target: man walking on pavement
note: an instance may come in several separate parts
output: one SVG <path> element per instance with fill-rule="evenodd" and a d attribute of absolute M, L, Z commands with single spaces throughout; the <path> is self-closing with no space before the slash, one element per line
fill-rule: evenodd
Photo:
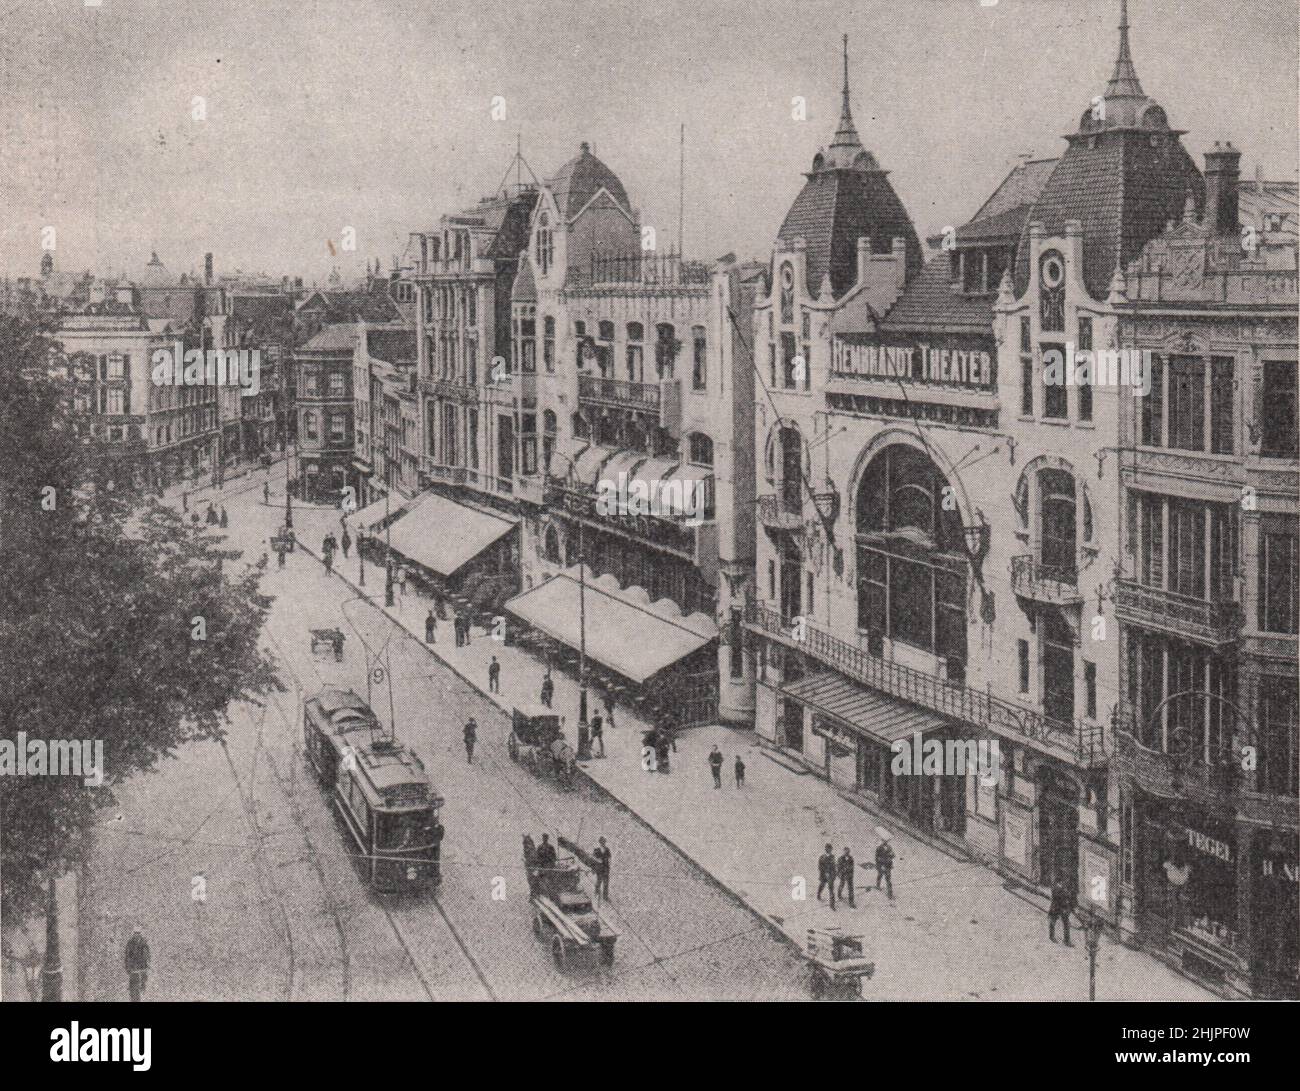
<path fill-rule="evenodd" d="M 543 679 L 541 686 L 540 698 L 543 705 L 549 709 L 552 705 L 554 690 L 554 684 L 548 669 Z"/>
<path fill-rule="evenodd" d="M 263 489 L 264 504 L 269 506 L 270 498 L 269 482 L 264 482 Z"/>
<path fill-rule="evenodd" d="M 477 736 L 477 725 L 475 720 L 472 716 L 465 725 L 464 730 L 464 743 L 467 755 L 467 762 L 472 764 L 472 758 Z"/>
<path fill-rule="evenodd" d="M 605 758 L 605 745 L 603 739 L 603 720 L 598 712 L 592 718 L 590 726 L 591 732 L 591 745 L 594 747 L 599 742 L 600 752 L 597 756 L 601 758 Z"/>
<path fill-rule="evenodd" d="M 612 854 L 607 845 L 605 837 L 601 836 L 597 847 L 593 850 L 592 854 L 596 862 L 594 870 L 595 876 L 595 892 L 597 897 L 603 896 L 606 901 L 610 901 L 609 888 L 609 883 Z"/>
<path fill-rule="evenodd" d="M 850 849 L 846 846 L 837 861 L 838 895 L 842 900 L 847 889 L 848 902 L 851 908 L 855 908 L 854 882 L 856 865 Z"/>
<path fill-rule="evenodd" d="M 1049 929 L 1049 940 L 1056 942 L 1055 932 L 1056 922 L 1058 918 L 1062 923 L 1064 931 L 1064 946 L 1073 946 L 1070 939 L 1070 914 L 1076 903 L 1073 887 L 1067 884 L 1063 876 L 1059 875 L 1052 884 L 1048 917 Z"/>
<path fill-rule="evenodd" d="M 436 618 L 432 609 L 430 609 L 427 614 L 425 621 L 425 643 L 432 644 L 436 643 L 436 627 L 437 623 Z"/>
<path fill-rule="evenodd" d="M 893 900 L 892 881 L 892 866 L 894 858 L 894 851 L 887 840 L 881 842 L 875 851 L 875 859 L 877 871 L 877 878 L 876 889 L 880 890 L 882 879 L 886 885 L 888 897 Z"/>
<path fill-rule="evenodd" d="M 343 529 L 341 544 L 344 557 L 347 559 L 349 555 L 349 551 L 352 543 L 352 539 L 346 526 Z"/>
<path fill-rule="evenodd" d="M 723 762 L 723 755 L 715 743 L 712 749 L 708 759 L 712 774 L 715 789 L 721 789 L 721 770 Z"/>
<path fill-rule="evenodd" d="M 488 671 L 489 691 L 493 693 L 500 693 L 500 664 L 496 656 L 493 656 L 488 667 Z"/>
<path fill-rule="evenodd" d="M 745 775 L 745 765 L 740 755 L 738 753 L 735 758 L 734 769 L 735 785 L 737 789 L 743 788 Z"/>
<path fill-rule="evenodd" d="M 835 910 L 835 893 L 836 861 L 831 843 L 826 843 L 824 853 L 818 858 L 818 870 L 819 884 L 816 897 L 820 902 L 823 889 L 827 890 L 829 894 L 830 909 Z"/>
<path fill-rule="evenodd" d="M 146 987 L 150 960 L 150 951 L 147 943 L 137 927 L 127 942 L 125 950 L 125 966 L 128 976 L 130 1001 L 135 1002 L 141 1001 Z"/>

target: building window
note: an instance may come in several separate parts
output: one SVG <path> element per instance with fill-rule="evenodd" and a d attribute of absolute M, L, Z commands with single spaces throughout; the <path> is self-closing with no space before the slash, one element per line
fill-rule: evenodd
<path fill-rule="evenodd" d="M 330 416 L 329 420 L 330 426 L 330 438 L 332 442 L 341 443 L 346 439 L 347 429 L 347 420 L 345 415 L 341 414 L 335 414 Z"/>
<path fill-rule="evenodd" d="M 625 351 L 626 375 L 628 382 L 644 382 L 643 352 L 644 328 L 640 322 L 627 323 L 626 332 L 627 341 Z"/>
<path fill-rule="evenodd" d="M 314 368 L 307 368 L 303 370 L 304 384 L 304 391 L 307 396 L 317 396 L 319 392 L 318 387 L 318 371 Z"/>
<path fill-rule="evenodd" d="M 1297 570 L 1300 565 L 1296 519 L 1270 515 L 1261 518 L 1258 570 L 1258 622 L 1260 631 L 1296 635 L 1300 630 L 1300 581 Z"/>
<path fill-rule="evenodd" d="M 1084 661 L 1083 665 L 1084 671 L 1085 699 L 1085 714 L 1090 720 L 1095 720 L 1097 713 L 1097 688 L 1096 663 Z"/>
<path fill-rule="evenodd" d="M 107 377 L 109 381 L 120 380 L 124 378 L 124 357 L 120 354 L 110 354 L 107 360 Z"/>
<path fill-rule="evenodd" d="M 1298 753 L 1297 698 L 1296 679 L 1286 677 L 1265 677 L 1261 679 L 1259 718 L 1261 732 L 1260 755 L 1257 776 L 1257 790 L 1295 797 L 1297 790 L 1297 771 L 1300 767 L 1300 753 Z"/>
<path fill-rule="evenodd" d="M 1046 718 L 1062 723 L 1072 723 L 1074 718 L 1074 634 L 1058 609 L 1046 608 L 1040 615 L 1043 710 Z"/>
<path fill-rule="evenodd" d="M 784 263 L 780 271 L 780 316 L 782 325 L 790 325 L 793 321 L 793 300 L 794 272 L 792 264 Z"/>
<path fill-rule="evenodd" d="M 962 673 L 966 659 L 966 599 L 967 573 L 959 514 L 942 503 L 947 482 L 924 453 L 910 446 L 892 445 L 870 462 L 858 487 L 856 504 L 859 587 L 859 625 L 877 639 L 882 635 L 925 650 L 948 662 L 950 673 Z"/>
<path fill-rule="evenodd" d="M 1065 356 L 1063 346 L 1056 344 L 1044 344 L 1042 348 L 1043 366 L 1044 403 L 1043 414 L 1048 419 L 1066 419 L 1068 414 L 1068 389 L 1064 381 Z"/>
<path fill-rule="evenodd" d="M 775 560 L 769 559 L 767 571 L 768 577 L 768 599 L 774 601 L 776 598 L 776 567 Z"/>
<path fill-rule="evenodd" d="M 707 359 L 706 355 L 707 345 L 705 328 L 701 326 L 695 326 L 692 331 L 693 337 L 693 353 L 692 386 L 694 391 L 705 391 L 707 384 Z"/>
<path fill-rule="evenodd" d="M 546 276 L 553 260 L 553 251 L 552 234 L 549 222 L 549 214 L 545 210 L 539 214 L 536 248 L 536 257 L 540 275 Z"/>
<path fill-rule="evenodd" d="M 344 375 L 339 371 L 333 371 L 329 377 L 329 394 L 333 397 L 343 396 L 345 392 L 345 382 Z"/>
<path fill-rule="evenodd" d="M 1030 686 L 1030 669 L 1029 646 L 1028 641 L 1022 639 L 1018 641 L 1018 677 L 1019 693 L 1028 695 Z"/>
<path fill-rule="evenodd" d="M 1232 358 L 1214 357 L 1211 361 L 1211 393 L 1210 397 L 1211 451 L 1216 454 L 1233 454 L 1235 449 L 1234 438 L 1235 403 L 1234 394 L 1234 362 Z M 1292 391 L 1294 398 L 1294 385 Z"/>
<path fill-rule="evenodd" d="M 1264 361 L 1263 366 L 1262 389 L 1263 404 L 1255 412 L 1262 425 L 1261 454 L 1265 457 L 1284 458 L 1294 460 L 1300 458 L 1300 439 L 1297 428 L 1296 362 L 1292 361 Z"/>
<path fill-rule="evenodd" d="M 533 310 L 529 309 L 520 320 L 519 354 L 521 371 L 525 374 L 535 373 L 535 331 L 536 323 Z"/>
<path fill-rule="evenodd" d="M 777 352 L 775 342 L 770 342 L 769 347 L 769 389 L 775 389 L 777 385 Z"/>
<path fill-rule="evenodd" d="M 1091 422 L 1093 415 L 1093 383 L 1095 376 L 1095 360 L 1093 360 L 1089 373 L 1089 380 L 1078 385 L 1078 416 L 1080 421 Z M 1078 349 L 1089 353 L 1090 361 L 1093 347 L 1093 330 L 1091 317 L 1081 316 L 1078 319 Z"/>
<path fill-rule="evenodd" d="M 1187 357 L 1170 357 L 1168 369 L 1168 447 L 1198 451 L 1205 449 L 1205 363 L 1203 359 Z"/>
<path fill-rule="evenodd" d="M 689 461 L 693 464 L 702 466 L 713 467 L 714 453 L 713 443 L 710 437 L 702 433 L 693 433 L 689 439 Z"/>
<path fill-rule="evenodd" d="M 546 315 L 543 320 L 543 346 L 544 366 L 547 373 L 555 373 L 555 320 L 554 316 Z"/>
<path fill-rule="evenodd" d="M 108 415 L 120 415 L 125 412 L 124 401 L 124 391 L 120 388 L 110 388 L 108 392 L 107 411 Z"/>
<path fill-rule="evenodd" d="M 1052 578 L 1061 582 L 1073 584 L 1076 579 L 1077 517 L 1076 489 L 1074 477 L 1070 472 L 1058 469 L 1043 469 L 1038 474 L 1040 500 L 1039 559 Z"/>
<path fill-rule="evenodd" d="M 310 440 L 317 440 L 319 437 L 317 415 L 313 412 L 308 411 L 304 416 L 304 430 L 306 438 Z"/>
<path fill-rule="evenodd" d="M 474 407 L 469 407 L 466 414 L 467 424 L 467 448 L 466 452 L 469 468 L 476 470 L 479 468 L 478 435 L 478 409 Z"/>
<path fill-rule="evenodd" d="M 1031 342 L 1030 319 L 1023 316 L 1020 320 L 1021 387 L 1021 415 L 1029 417 L 1034 415 L 1033 381 L 1034 367 Z"/>
<path fill-rule="evenodd" d="M 542 456 L 544 473 L 549 474 L 556 441 L 558 418 L 552 409 L 546 409 L 543 414 L 543 443 Z"/>
<path fill-rule="evenodd" d="M 785 389 L 796 389 L 799 384 L 799 378 L 797 363 L 799 357 L 794 333 L 782 332 L 781 337 L 782 365 L 782 381 Z M 805 376 L 807 368 L 805 364 L 804 370 Z"/>
<path fill-rule="evenodd" d="M 732 679 L 738 679 L 743 677 L 744 669 L 744 631 L 742 621 L 742 610 L 733 607 L 730 611 L 729 638 L 729 674 Z"/>
<path fill-rule="evenodd" d="M 466 319 L 468 327 L 477 327 L 477 304 L 476 291 L 472 286 L 466 296 L 466 303 L 467 315 Z"/>
<path fill-rule="evenodd" d="M 675 333 L 675 327 L 671 324 L 664 323 L 658 325 L 656 329 L 657 334 L 655 347 L 657 376 L 660 380 L 673 379 L 675 368 L 675 361 L 679 347 Z"/>

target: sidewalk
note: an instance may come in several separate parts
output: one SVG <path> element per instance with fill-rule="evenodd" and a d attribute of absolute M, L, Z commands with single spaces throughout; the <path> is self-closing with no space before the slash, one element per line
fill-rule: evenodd
<path fill-rule="evenodd" d="M 958 860 L 912 837 L 898 823 L 873 817 L 818 777 L 800 773 L 773 759 L 753 733 L 717 726 L 682 732 L 667 775 L 642 769 L 640 733 L 648 727 L 627 706 L 618 706 L 604 732 L 607 756 L 580 764 L 588 776 L 801 948 L 809 926 L 840 928 L 865 935 L 865 951 L 876 963 L 876 976 L 863 987 L 869 999 L 912 1000 L 1004 999 L 1022 1001 L 1087 1000 L 1089 967 L 1081 929 L 1072 930 L 1072 948 L 1048 940 L 1045 907 L 1011 890 L 997 873 L 979 864 Z M 522 649 L 499 642 L 476 627 L 470 645 L 457 648 L 449 619 L 439 623 L 432 653 L 504 709 L 537 701 L 545 666 Z M 1154 959 L 1104 938 L 1098 957 L 1098 1000 L 1209 1000 L 1215 998 Z M 855 908 L 816 901 L 816 861 L 827 841 L 838 855 L 847 844 L 859 863 Z M 366 585 L 373 602 L 420 642 L 430 601 L 411 592 L 384 609 L 382 569 L 376 568 L 377 581 Z M 876 891 L 873 861 L 879 823 L 893 832 L 895 899 Z M 567 718 L 566 737 L 577 744 L 577 680 L 555 670 L 555 710 Z M 313 553 L 328 524 L 307 515 L 298 538 Z M 715 742 L 724 753 L 723 789 L 714 789 L 706 757 Z M 487 694 L 487 667 L 494 654 L 501 664 L 501 694 Z M 746 787 L 735 788 L 732 767 L 738 753 L 746 765 Z M 613 892 L 617 900 L 617 871 L 636 866 L 615 856 Z M 355 561 L 335 570 L 355 586 Z"/>

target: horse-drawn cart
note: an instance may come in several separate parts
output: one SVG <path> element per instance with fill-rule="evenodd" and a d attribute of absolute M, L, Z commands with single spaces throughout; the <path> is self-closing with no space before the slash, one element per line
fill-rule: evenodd
<path fill-rule="evenodd" d="M 513 708 L 511 730 L 507 744 L 508 754 L 512 760 L 526 764 L 536 776 L 550 771 L 565 788 L 572 788 L 577 756 L 563 736 L 563 719 L 544 706 L 537 705 Z"/>
<path fill-rule="evenodd" d="M 875 962 L 863 957 L 863 936 L 859 934 L 848 934 L 837 928 L 808 928 L 805 952 L 811 964 L 808 979 L 809 992 L 814 1000 L 835 999 L 847 1000 L 860 999 L 862 994 L 861 979 L 874 976 Z"/>
<path fill-rule="evenodd" d="M 550 952 L 557 969 L 564 970 L 578 966 L 613 965 L 617 934 L 593 905 L 591 898 L 583 888 L 580 867 L 572 857 L 555 858 L 553 846 L 536 847 L 530 835 L 523 838 L 524 864 L 530 891 L 533 932 L 538 939 L 549 942 Z"/>
<path fill-rule="evenodd" d="M 343 658 L 344 635 L 339 628 L 311 628 L 310 632 L 311 636 L 311 651 L 313 655 L 321 651 L 333 653 L 335 660 L 341 662 Z"/>

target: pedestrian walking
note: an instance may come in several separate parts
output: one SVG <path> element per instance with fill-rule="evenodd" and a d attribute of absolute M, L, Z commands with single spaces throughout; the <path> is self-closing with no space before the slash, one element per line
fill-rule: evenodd
<path fill-rule="evenodd" d="M 400 597 L 404 600 L 408 581 L 408 568 L 404 565 L 399 565 L 397 571 L 397 585 Z"/>
<path fill-rule="evenodd" d="M 269 506 L 270 498 L 269 482 L 264 482 L 263 489 L 264 505 Z"/>
<path fill-rule="evenodd" d="M 427 614 L 425 621 L 425 643 L 432 644 L 436 643 L 436 632 L 437 620 L 432 609 L 430 609 Z"/>
<path fill-rule="evenodd" d="M 603 720 L 600 714 L 596 713 L 592 718 L 590 726 L 591 730 L 591 743 L 593 747 L 599 742 L 600 752 L 597 756 L 601 758 L 605 758 L 605 745 L 603 739 Z"/>
<path fill-rule="evenodd" d="M 220 515 L 219 524 L 222 529 L 226 529 L 228 527 L 229 523 L 227 512 L 223 504 L 220 509 Z"/>
<path fill-rule="evenodd" d="M 1073 886 L 1067 883 L 1064 877 L 1059 875 L 1052 884 L 1048 917 L 1049 929 L 1049 939 L 1056 943 L 1055 930 L 1058 918 L 1063 926 L 1065 946 L 1073 946 L 1070 937 L 1070 914 L 1076 904 L 1076 898 Z"/>
<path fill-rule="evenodd" d="M 488 672 L 489 692 L 494 693 L 500 693 L 500 664 L 496 656 L 493 656 L 488 667 Z"/>
<path fill-rule="evenodd" d="M 323 539 L 322 552 L 332 552 L 338 548 L 338 542 L 332 532 L 328 532 Z"/>
<path fill-rule="evenodd" d="M 882 881 L 885 883 L 889 899 L 894 897 L 892 887 L 892 869 L 894 858 L 894 851 L 887 840 L 881 842 L 875 851 L 875 860 L 877 872 L 876 890 L 880 890 Z"/>
<path fill-rule="evenodd" d="M 717 745 L 714 745 L 709 755 L 708 760 L 711 770 L 715 789 L 721 789 L 721 771 L 724 759 L 722 754 Z"/>
<path fill-rule="evenodd" d="M 285 561 L 286 551 L 284 547 L 280 547 L 276 550 L 279 570 L 285 568 Z"/>
<path fill-rule="evenodd" d="M 833 845 L 827 842 L 823 853 L 818 860 L 818 872 L 819 884 L 816 897 L 820 902 L 823 889 L 828 890 L 830 908 L 835 911 L 836 894 L 835 890 L 836 870 L 836 859 L 833 852 Z"/>
<path fill-rule="evenodd" d="M 735 758 L 734 769 L 735 785 L 737 789 L 743 788 L 745 777 L 745 765 L 739 753 Z"/>
<path fill-rule="evenodd" d="M 848 846 L 846 846 L 837 861 L 838 888 L 837 894 L 843 900 L 847 889 L 847 898 L 851 908 L 855 908 L 854 884 L 856 863 Z"/>
<path fill-rule="evenodd" d="M 605 838 L 601 836 L 598 840 L 598 845 L 593 851 L 592 855 L 595 861 L 594 871 L 595 877 L 595 892 L 597 897 L 603 896 L 606 901 L 610 901 L 609 888 L 609 883 L 612 855 Z"/>
<path fill-rule="evenodd" d="M 328 541 L 327 546 L 323 553 L 323 559 L 325 570 L 327 577 L 332 574 L 332 569 L 334 553 L 332 549 L 328 548 Z"/>
<path fill-rule="evenodd" d="M 554 690 L 554 684 L 548 669 L 541 684 L 540 699 L 542 704 L 549 709 L 552 705 Z"/>
<path fill-rule="evenodd" d="M 602 692 L 602 701 L 605 711 L 605 718 L 608 725 L 611 729 L 615 727 L 614 718 L 614 706 L 615 702 L 613 697 L 608 691 Z"/>
<path fill-rule="evenodd" d="M 471 642 L 471 636 L 472 618 L 469 612 L 465 611 L 463 614 L 463 626 L 462 624 L 465 645 L 468 646 Z"/>
<path fill-rule="evenodd" d="M 147 986 L 147 980 L 150 963 L 150 949 L 139 929 L 135 928 L 127 943 L 125 950 L 125 968 L 128 976 L 129 994 L 131 1002 L 140 1002 Z"/>
<path fill-rule="evenodd" d="M 467 762 L 472 763 L 472 758 L 477 736 L 477 724 L 472 716 L 465 725 L 464 730 L 464 743 L 467 755 Z"/>
<path fill-rule="evenodd" d="M 344 527 L 341 544 L 343 554 L 346 560 L 349 555 L 349 551 L 352 544 L 352 539 L 346 527 Z"/>
<path fill-rule="evenodd" d="M 257 567 L 260 571 L 264 571 L 267 567 L 269 562 L 269 558 L 266 550 L 263 550 L 257 563 Z"/>

